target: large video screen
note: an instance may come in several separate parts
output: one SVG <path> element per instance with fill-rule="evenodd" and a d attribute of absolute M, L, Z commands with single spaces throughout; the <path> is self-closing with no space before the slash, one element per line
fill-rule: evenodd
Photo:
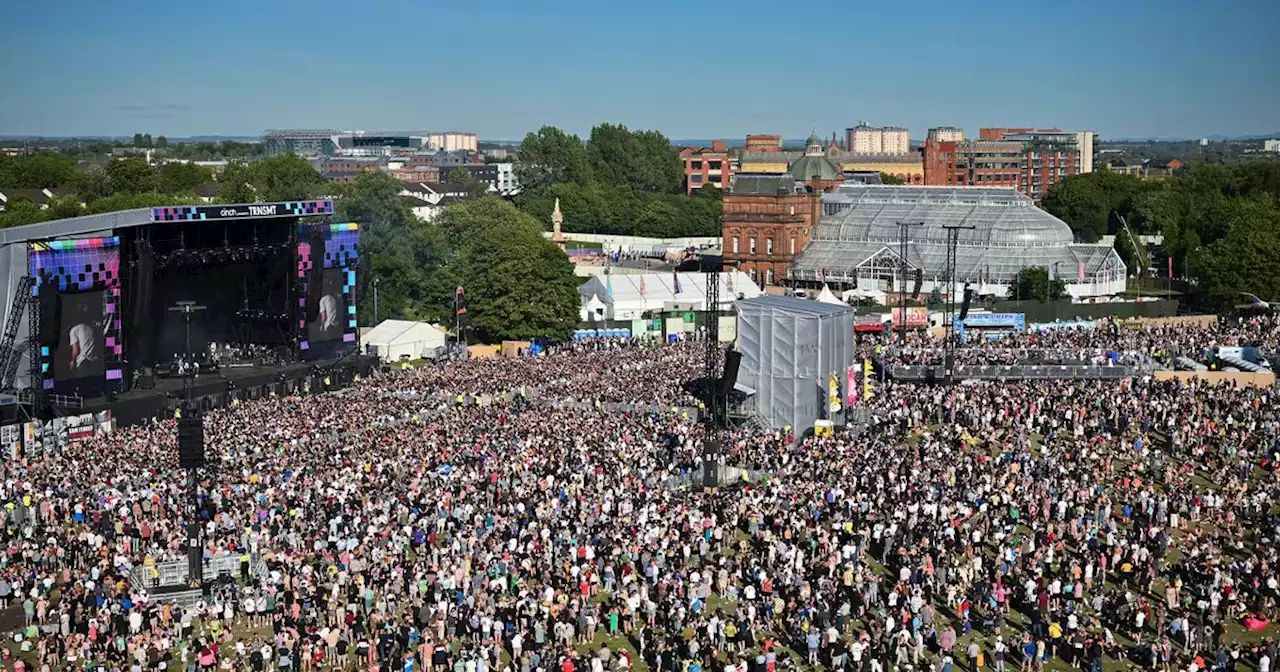
<path fill-rule="evenodd" d="M 315 314 L 316 318 L 308 323 L 308 340 L 312 343 L 321 343 L 341 339 L 347 324 L 347 314 L 346 301 L 343 290 L 345 271 L 339 268 L 325 268 L 322 273 L 321 289 Z"/>
<path fill-rule="evenodd" d="M 60 295 L 59 340 L 53 351 L 53 369 L 55 381 L 62 381 L 103 376 L 105 372 L 105 332 L 104 291 L 73 292 Z"/>

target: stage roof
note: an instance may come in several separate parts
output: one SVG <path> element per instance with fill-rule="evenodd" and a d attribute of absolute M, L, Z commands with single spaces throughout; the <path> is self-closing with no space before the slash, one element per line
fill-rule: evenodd
<path fill-rule="evenodd" d="M 151 224 L 170 224 L 183 222 L 286 218 L 333 215 L 333 204 L 331 199 L 311 199 L 303 201 L 239 204 L 205 204 L 193 206 L 174 206 L 134 209 L 54 220 L 0 230 L 0 246 L 60 238 L 81 237 L 96 233 Z"/>
<path fill-rule="evenodd" d="M 114 229 L 134 227 L 153 223 L 151 207 L 127 210 L 54 220 L 4 229 L 0 229 L 0 244 L 6 245 L 59 238 L 81 236 Z"/>

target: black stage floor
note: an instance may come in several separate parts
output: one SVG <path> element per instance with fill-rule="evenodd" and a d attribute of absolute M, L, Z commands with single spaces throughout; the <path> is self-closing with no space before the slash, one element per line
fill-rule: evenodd
<path fill-rule="evenodd" d="M 277 366 L 223 367 L 215 372 L 202 374 L 195 378 L 192 389 L 192 397 L 203 411 L 230 405 L 237 399 L 242 401 L 277 395 L 335 390 L 350 384 L 357 375 L 367 375 L 379 366 L 378 358 L 369 356 L 347 356 L 337 358 Z M 57 410 L 64 415 L 110 410 L 118 425 L 124 426 L 141 423 L 155 417 L 169 417 L 185 395 L 183 378 L 157 378 L 152 389 L 136 388 L 112 397 L 85 399 L 81 408 L 62 407 Z"/>

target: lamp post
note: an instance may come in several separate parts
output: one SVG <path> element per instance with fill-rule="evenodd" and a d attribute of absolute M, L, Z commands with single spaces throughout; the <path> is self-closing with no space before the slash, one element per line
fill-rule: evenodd
<path fill-rule="evenodd" d="M 377 326 L 379 322 L 378 297 L 378 291 L 379 277 L 375 276 L 372 281 L 374 305 L 374 317 L 372 326 Z"/>

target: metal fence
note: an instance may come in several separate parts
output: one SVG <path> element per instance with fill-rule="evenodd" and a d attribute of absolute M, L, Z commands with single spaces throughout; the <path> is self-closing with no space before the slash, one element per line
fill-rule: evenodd
<path fill-rule="evenodd" d="M 1137 367 L 1125 366 L 1075 365 L 959 365 L 955 367 L 954 378 L 962 380 L 1090 379 L 1105 380 L 1118 380 L 1142 374 L 1143 370 Z M 894 379 L 917 382 L 941 381 L 945 379 L 945 368 L 941 366 L 895 366 L 890 369 L 890 374 Z"/>
<path fill-rule="evenodd" d="M 183 560 L 156 563 L 153 569 L 144 565 L 136 565 L 130 569 L 131 584 L 139 589 L 146 591 L 187 585 L 189 577 L 188 562 Z M 203 563 L 203 581 L 212 581 L 224 576 L 238 578 L 240 574 L 240 554 L 226 553 L 213 557 Z M 265 577 L 267 573 L 266 563 L 257 555 L 250 555 L 250 575 L 255 578 Z M 157 598 L 164 599 L 164 594 Z"/>

